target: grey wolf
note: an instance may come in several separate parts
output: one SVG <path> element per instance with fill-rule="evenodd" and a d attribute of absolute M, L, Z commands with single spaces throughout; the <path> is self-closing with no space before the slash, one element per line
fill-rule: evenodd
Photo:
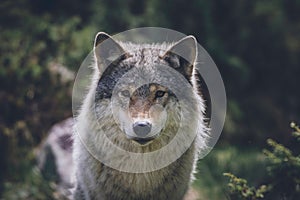
<path fill-rule="evenodd" d="M 177 200 L 183 199 L 190 186 L 194 174 L 199 152 L 205 148 L 208 133 L 203 115 L 205 109 L 202 97 L 199 93 L 199 85 L 197 85 L 195 64 L 197 55 L 197 42 L 193 36 L 188 36 L 174 43 L 152 44 L 136 44 L 117 41 L 107 34 L 100 31 L 96 36 L 94 44 L 94 76 L 83 104 L 79 115 L 76 120 L 74 139 L 74 150 L 73 155 L 75 166 L 76 187 L 72 198 L 76 200 L 83 199 L 124 200 L 164 200 L 168 199 Z M 190 123 L 182 128 L 188 138 L 192 131 L 196 136 L 185 152 L 175 161 L 160 169 L 143 173 L 125 172 L 109 166 L 97 158 L 97 154 L 104 154 L 112 161 L 118 162 L 121 167 L 134 168 L 150 161 L 137 159 L 128 161 L 126 157 L 117 157 L 114 149 L 110 149 L 108 144 L 104 137 L 108 138 L 110 142 L 128 152 L 141 153 L 153 152 L 160 149 L 172 141 L 179 127 L 180 119 L 180 113 L 184 105 L 189 114 L 185 116 Z M 159 84 L 155 82 L 142 85 L 137 88 L 132 87 L 130 81 L 118 87 L 118 82 L 131 70 L 137 70 L 132 76 L 132 82 L 136 77 L 147 76 L 153 74 L 157 65 L 164 65 L 177 72 L 193 87 L 193 92 L 183 104 L 179 104 L 178 96 L 166 85 Z M 111 102 L 114 95 L 118 98 L 113 108 Z M 162 160 L 168 158 L 174 152 L 170 152 Z M 176 144 L 178 148 L 185 143 L 184 142 Z M 179 55 L 184 53 L 187 59 Z M 171 83 L 174 79 L 165 79 Z M 127 109 L 123 102 L 127 100 Z M 117 115 L 113 115 L 113 110 L 117 111 Z"/>

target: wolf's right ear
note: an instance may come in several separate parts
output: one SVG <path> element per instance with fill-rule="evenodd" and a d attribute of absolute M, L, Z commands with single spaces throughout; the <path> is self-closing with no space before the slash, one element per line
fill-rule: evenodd
<path fill-rule="evenodd" d="M 184 75 L 189 81 L 194 71 L 194 67 L 197 55 L 197 42 L 195 37 L 193 36 L 186 36 L 171 46 L 162 57 L 162 58 L 183 75 Z"/>
<path fill-rule="evenodd" d="M 103 32 L 98 32 L 95 38 L 94 45 L 94 55 L 97 62 L 97 65 L 99 69 L 104 67 L 104 68 L 111 63 L 119 61 L 120 59 L 124 59 L 124 56 L 126 56 L 126 54 L 124 50 L 117 41 L 116 41 L 109 35 Z"/>

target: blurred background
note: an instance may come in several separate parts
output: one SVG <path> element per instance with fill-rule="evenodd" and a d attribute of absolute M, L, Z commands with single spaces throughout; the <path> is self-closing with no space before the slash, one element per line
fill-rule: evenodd
<path fill-rule="evenodd" d="M 192 0 L 188 1 L 178 0 L 145 0 L 87 0 L 83 1 L 75 0 L 13 0 L 2 0 L 0 4 L 0 156 L 0 199 L 55 199 L 54 185 L 56 180 L 47 181 L 36 168 L 36 152 L 52 125 L 72 115 L 71 102 L 71 91 L 75 74 L 82 61 L 92 48 L 94 36 L 99 31 L 104 31 L 112 35 L 135 27 L 152 26 L 164 27 L 195 36 L 200 44 L 207 50 L 217 65 L 223 78 L 228 98 L 228 108 L 225 126 L 219 141 L 213 151 L 199 163 L 199 171 L 195 185 L 202 199 L 220 199 L 231 198 L 227 186 L 228 179 L 223 176 L 223 172 L 230 172 L 247 179 L 249 184 L 255 186 L 280 181 L 269 175 L 266 156 L 261 150 L 268 147 L 266 140 L 271 138 L 289 148 L 296 156 L 299 152 L 299 145 L 291 135 L 290 121 L 300 122 L 300 93 L 299 89 L 300 69 L 300 0 L 294 0 L 250 0 L 210 0 Z M 299 159 L 296 171 L 296 187 L 300 182 Z M 268 193 L 264 196 L 270 199 L 280 194 Z"/>

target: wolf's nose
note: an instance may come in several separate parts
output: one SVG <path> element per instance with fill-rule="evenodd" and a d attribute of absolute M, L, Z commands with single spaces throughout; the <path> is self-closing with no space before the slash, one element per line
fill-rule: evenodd
<path fill-rule="evenodd" d="M 140 137 L 145 137 L 149 132 L 150 134 L 151 128 L 152 125 L 149 122 L 136 122 L 135 124 L 134 122 L 133 129 L 136 135 Z"/>

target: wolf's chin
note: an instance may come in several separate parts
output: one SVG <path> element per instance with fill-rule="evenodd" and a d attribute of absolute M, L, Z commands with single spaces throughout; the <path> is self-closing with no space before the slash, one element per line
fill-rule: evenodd
<path fill-rule="evenodd" d="M 133 141 L 133 142 L 143 146 L 147 145 L 151 143 L 152 143 L 155 138 L 136 138 L 131 140 Z"/>
<path fill-rule="evenodd" d="M 132 141 L 137 144 L 142 145 L 147 145 L 153 142 L 153 140 L 157 138 L 157 136 L 158 138 L 160 134 L 158 134 L 148 137 L 143 138 L 139 137 L 132 136 L 126 135 L 127 139 L 131 140 Z"/>

